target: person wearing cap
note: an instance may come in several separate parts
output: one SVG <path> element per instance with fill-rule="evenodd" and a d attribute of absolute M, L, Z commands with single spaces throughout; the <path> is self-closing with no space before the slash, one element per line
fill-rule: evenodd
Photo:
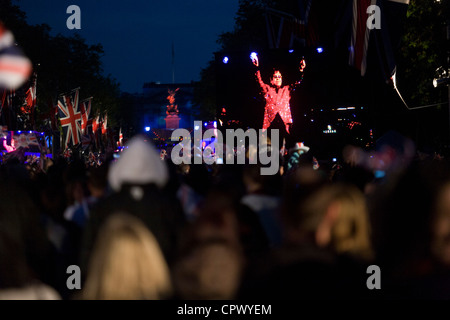
<path fill-rule="evenodd" d="M 289 149 L 289 159 L 287 163 L 287 171 L 289 171 L 297 167 L 300 163 L 300 157 L 304 154 L 308 153 L 310 149 L 308 146 L 307 146 L 302 142 L 297 142 L 293 147 Z"/>

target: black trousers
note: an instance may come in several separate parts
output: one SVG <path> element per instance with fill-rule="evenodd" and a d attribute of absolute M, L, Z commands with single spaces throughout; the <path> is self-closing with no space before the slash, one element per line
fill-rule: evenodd
<path fill-rule="evenodd" d="M 278 150 L 282 149 L 283 143 L 284 141 L 285 143 L 285 147 L 288 149 L 295 145 L 295 143 L 300 141 L 296 141 L 296 138 L 294 132 L 295 128 L 293 124 L 289 124 L 289 134 L 286 130 L 286 126 L 281 118 L 278 113 L 275 118 L 272 122 L 268 129 L 268 136 L 273 142 L 273 138 L 274 138 L 272 134 L 271 129 L 278 129 L 279 134 L 278 141 Z"/>

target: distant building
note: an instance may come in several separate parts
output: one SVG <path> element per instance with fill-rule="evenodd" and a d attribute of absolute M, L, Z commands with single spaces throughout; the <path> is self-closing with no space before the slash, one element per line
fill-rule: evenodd
<path fill-rule="evenodd" d="M 155 129 L 166 129 L 166 124 L 165 120 L 167 107 L 170 103 L 168 99 L 170 90 L 174 91 L 178 88 L 174 97 L 175 101 L 174 103 L 177 107 L 180 119 L 179 128 L 192 128 L 195 118 L 195 108 L 192 101 L 193 101 L 194 82 L 188 83 L 175 83 L 165 84 L 157 82 L 144 83 L 142 94 L 132 94 L 132 103 L 135 116 L 135 125 L 139 128 L 137 131 L 145 132 L 146 128 Z"/>
<path fill-rule="evenodd" d="M 168 83 L 150 82 L 143 85 L 142 93 L 122 93 L 122 103 L 124 108 L 129 111 L 126 115 L 128 119 L 121 119 L 129 125 L 127 136 L 142 133 L 147 135 L 158 145 L 169 143 L 174 127 L 166 128 L 166 118 L 169 113 L 174 114 L 174 109 L 176 110 L 175 114 L 180 118 L 177 122 L 178 127 L 187 129 L 192 132 L 195 120 L 199 120 L 196 116 L 198 113 L 198 107 L 194 105 L 193 100 L 195 83 Z"/>

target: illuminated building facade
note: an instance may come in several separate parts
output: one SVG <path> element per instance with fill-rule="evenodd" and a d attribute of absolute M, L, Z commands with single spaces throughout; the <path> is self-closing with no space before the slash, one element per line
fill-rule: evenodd
<path fill-rule="evenodd" d="M 135 129 L 136 133 L 143 132 L 149 132 L 155 129 L 165 129 L 166 125 L 167 107 L 170 103 L 167 99 L 169 95 L 169 90 L 176 91 L 175 101 L 180 119 L 179 123 L 179 127 L 186 128 L 192 127 L 195 117 L 196 109 L 192 102 L 193 98 L 194 83 L 173 83 L 167 84 L 156 82 L 144 83 L 142 93 L 127 94 L 126 98 L 128 107 L 132 110 Z"/>

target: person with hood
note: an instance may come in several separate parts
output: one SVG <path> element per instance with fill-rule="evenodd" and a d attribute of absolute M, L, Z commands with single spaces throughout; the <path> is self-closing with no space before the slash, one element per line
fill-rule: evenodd
<path fill-rule="evenodd" d="M 169 263 L 174 254 L 178 232 L 184 224 L 183 212 L 176 197 L 165 191 L 165 187 L 169 181 L 169 173 L 166 162 L 161 161 L 159 153 L 153 145 L 140 136 L 136 136 L 129 141 L 128 146 L 117 161 L 110 164 L 108 175 L 108 181 L 110 193 L 104 198 L 92 209 L 84 231 L 81 255 L 81 268 L 85 270 L 89 262 L 89 258 L 100 227 L 113 212 L 122 210 L 128 212 L 142 221 L 148 227 L 155 237 L 166 259 Z"/>

